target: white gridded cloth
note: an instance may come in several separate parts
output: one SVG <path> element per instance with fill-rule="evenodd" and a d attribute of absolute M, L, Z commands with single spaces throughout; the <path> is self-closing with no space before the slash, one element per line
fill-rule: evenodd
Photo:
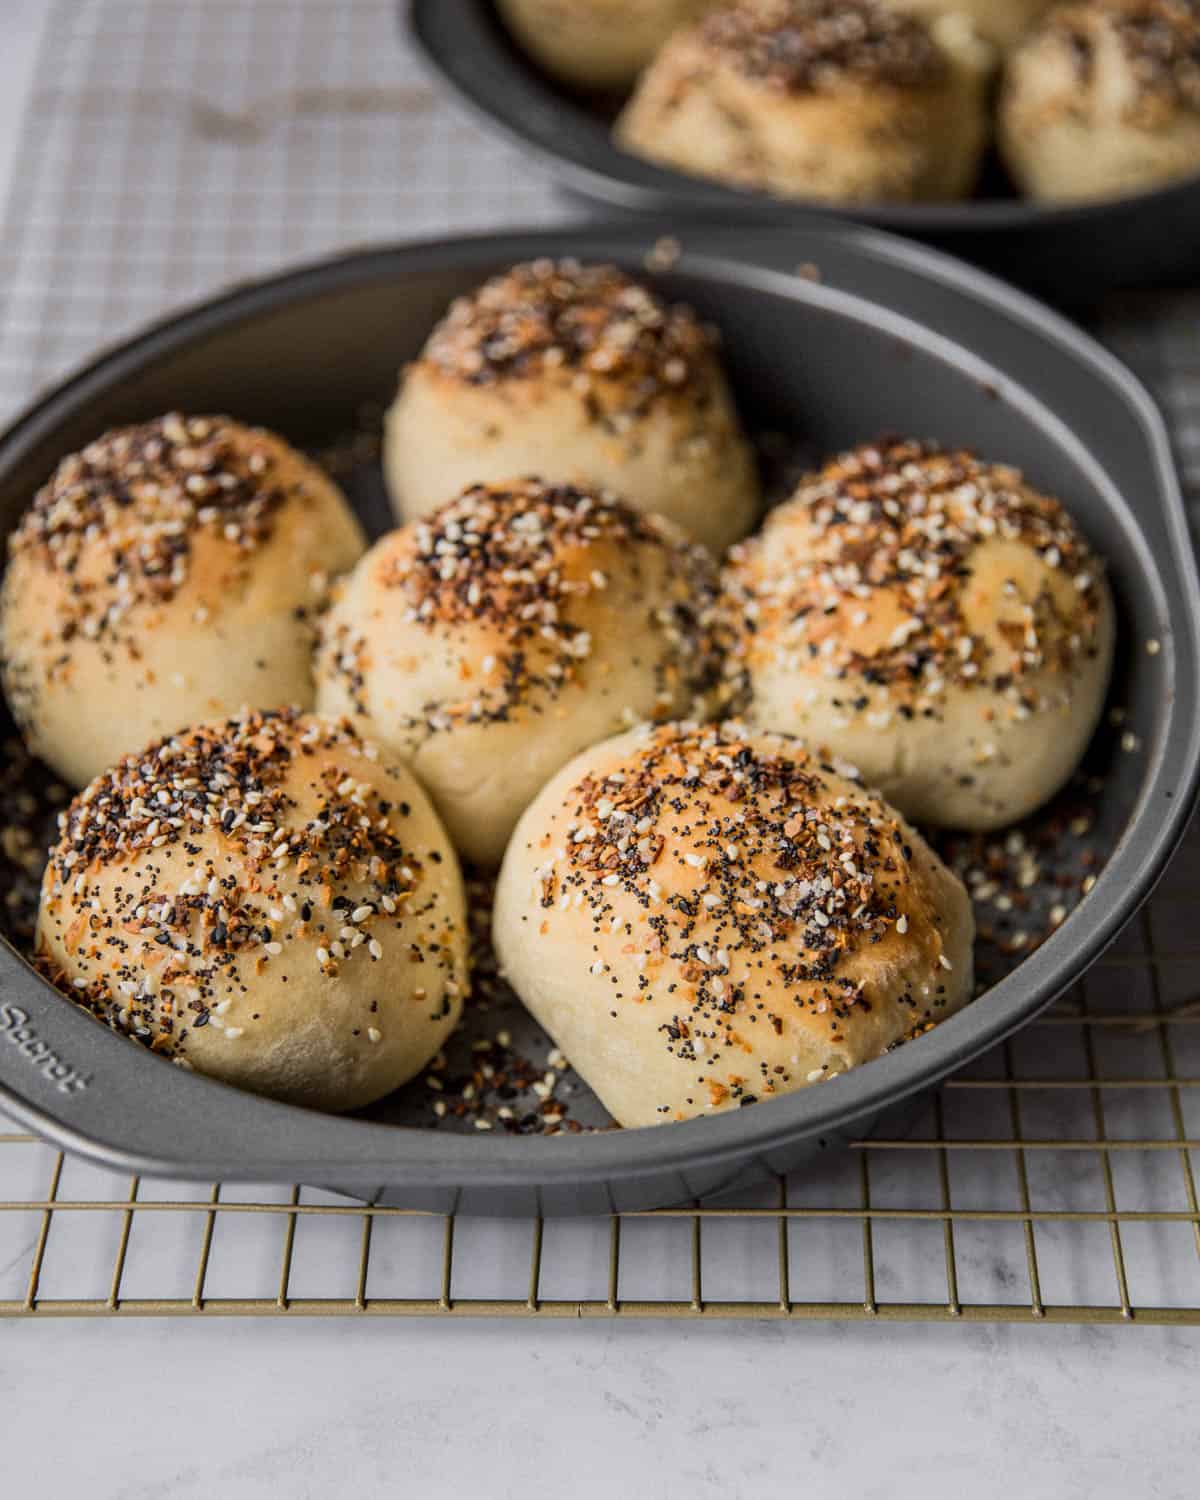
<path fill-rule="evenodd" d="M 83 358 L 171 308 L 211 293 L 226 283 L 351 247 L 433 234 L 563 222 L 582 213 L 515 149 L 477 126 L 443 95 L 401 38 L 395 0 L 58 0 L 47 27 L 0 246 L 0 420 L 8 417 Z M 1200 293 L 1120 299 L 1099 318 L 1096 329 L 1148 381 L 1168 413 L 1190 492 L 1200 496 L 1200 297 Z"/>
<path fill-rule="evenodd" d="M 239 279 L 351 246 L 511 224 L 562 222 L 577 214 L 517 152 L 464 120 L 401 43 L 393 0 L 60 0 L 50 20 L 20 150 L 0 253 L 0 415 L 5 419 L 80 360 L 166 310 Z M 953 1153 L 939 1180 L 935 1151 L 891 1151 L 869 1190 L 866 1152 L 837 1154 L 789 1187 L 791 1203 L 888 1206 L 1029 1207 L 1066 1215 L 1038 1226 L 1042 1297 L 1051 1302 L 1200 1307 L 1200 1259 L 1191 1243 L 1186 1150 L 1148 1157 L 1041 1151 L 1014 1178 L 1011 1154 Z M 108 1296 L 115 1245 L 123 1296 L 189 1296 L 194 1281 L 199 1214 L 141 1213 L 126 1247 L 121 1214 L 56 1211 L 49 1241 L 39 1203 L 49 1175 L 58 1202 L 209 1200 L 212 1184 L 137 1184 L 74 1160 L 57 1176 L 49 1149 L 30 1141 L 0 1150 L 0 1299 L 25 1296 L 31 1253 L 40 1266 L 42 1297 Z M 1131 1062 L 1151 1041 L 1065 1019 L 1055 1025 L 1052 1071 L 1086 1079 L 1143 1069 L 1156 1085 L 1103 1097 L 1089 1087 L 1023 1095 L 1028 1133 L 1094 1139 L 1098 1128 L 1148 1140 L 1200 1136 L 1196 1090 L 1171 1117 L 1159 1053 Z M 1099 330 L 1152 384 L 1168 412 L 1194 495 L 1200 499 L 1200 296 L 1129 298 L 1107 310 Z M 1098 1011 L 1139 1011 L 1189 998 L 1194 970 L 1153 978 L 1149 958 L 1187 943 L 1190 917 L 1168 898 L 1122 938 L 1110 969 L 1097 970 L 1074 1000 Z M 1034 1027 L 953 1082 L 913 1133 L 1005 1137 L 1013 1095 L 1002 1080 L 1046 1073 L 1047 1031 Z M 283 1219 L 232 1212 L 203 1251 L 208 1297 L 274 1296 Z M 706 1297 L 774 1297 L 777 1229 L 771 1221 L 718 1220 L 704 1225 L 703 1272 Z M 793 1298 L 861 1300 L 862 1224 L 815 1219 L 791 1224 Z M 872 1269 L 882 1298 L 936 1302 L 945 1298 L 943 1224 L 904 1220 L 876 1225 Z M 452 1290 L 456 1298 L 525 1296 L 531 1223 L 460 1225 Z M 1027 1301 L 1022 1227 L 1012 1222 L 958 1225 L 956 1298 L 983 1303 Z M 367 1295 L 436 1296 L 442 1250 L 441 1225 L 417 1218 L 378 1224 Z M 645 1221 L 625 1225 L 621 1297 L 688 1298 L 688 1223 Z M 352 1296 L 362 1228 L 355 1218 L 303 1220 L 291 1264 L 291 1296 Z M 607 1222 L 546 1226 L 541 1296 L 602 1297 L 610 1250 Z M 1124 1291 L 1113 1275 L 1110 1222 L 1069 1216 L 1149 1208 L 1179 1215 L 1174 1223 L 1124 1223 L 1125 1250 L 1146 1241 Z M 1180 1027 L 1173 1067 L 1179 1075 L 1200 1075 L 1200 1028 Z M 288 1204 L 288 1188 L 228 1189 L 223 1201 Z M 306 1188 L 301 1203 L 337 1201 Z M 1200 872 L 1194 849 L 1183 862 Z"/>
<path fill-rule="evenodd" d="M 61 0 L 48 23 L 0 247 L 0 413 L 8 416 L 101 343 L 109 344 L 154 316 L 229 282 L 354 246 L 426 235 L 565 220 L 572 211 L 514 149 L 477 128 L 443 100 L 400 36 L 396 0 Z"/>

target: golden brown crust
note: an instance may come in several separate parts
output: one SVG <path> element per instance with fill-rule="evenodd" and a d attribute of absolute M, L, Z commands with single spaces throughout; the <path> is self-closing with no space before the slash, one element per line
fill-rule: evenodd
<path fill-rule="evenodd" d="M 1000 692 L 1031 712 L 1039 706 L 1023 695 L 1023 682 L 1047 669 L 1068 674 L 1096 633 L 1105 570 L 1059 501 L 1030 489 L 1014 467 L 981 462 L 970 453 L 907 440 L 859 447 L 834 459 L 801 483 L 792 499 L 769 516 L 763 534 L 781 534 L 794 566 L 761 565 L 765 544 L 756 538 L 734 549 L 726 579 L 752 656 L 780 649 L 808 656 L 827 678 L 865 677 L 873 686 L 889 686 L 897 708 L 934 708 L 949 688 Z M 1015 543 L 1063 579 L 1063 588 L 1040 588 L 992 631 L 975 615 L 972 558 L 982 543 Z"/>
<path fill-rule="evenodd" d="M 645 72 L 613 129 L 618 142 L 634 153 L 692 174 L 780 194 L 838 201 L 934 199 L 963 196 L 974 182 L 987 133 L 984 94 L 992 53 L 958 17 L 945 18 L 934 33 L 921 22 L 869 0 L 847 7 L 823 0 L 760 0 L 714 14 L 700 25 L 674 34 Z"/>
<path fill-rule="evenodd" d="M 610 585 L 610 575 L 599 563 L 636 578 L 648 553 L 662 558 L 664 592 L 646 603 L 660 636 L 655 662 L 665 702 L 677 703 L 682 683 L 694 703 L 714 686 L 720 668 L 714 571 L 706 553 L 657 517 L 643 515 L 609 494 L 527 479 L 509 486 L 476 486 L 429 518 L 396 535 L 395 545 L 376 554 L 375 577 L 383 589 L 400 591 L 399 619 L 431 634 L 462 627 L 487 642 L 502 689 L 501 702 L 491 706 L 477 698 L 437 705 L 439 717 L 477 719 L 506 715 L 535 695 L 553 699 L 576 682 L 594 648 L 591 634 L 583 622 Z"/>
<path fill-rule="evenodd" d="M 790 93 L 818 92 L 846 81 L 868 86 L 881 84 L 907 88 L 932 86 L 944 83 L 949 71 L 947 60 L 923 23 L 907 15 L 890 10 L 879 0 L 742 0 L 719 10 L 699 24 L 698 38 L 722 61 L 769 88 Z"/>
<path fill-rule="evenodd" d="M 36 752 L 75 785 L 82 785 L 124 753 L 163 733 L 249 706 L 311 702 L 311 622 L 331 575 L 352 564 L 363 549 L 363 535 L 341 492 L 321 471 L 275 435 L 219 417 L 172 416 L 111 432 L 62 462 L 13 533 L 0 602 L 0 645 L 5 689 L 22 730 Z"/>
<path fill-rule="evenodd" d="M 756 467 L 718 358 L 716 334 L 685 307 L 671 306 L 612 266 L 545 259 L 515 267 L 455 303 L 404 376 L 386 423 L 383 469 L 397 515 L 404 522 L 428 514 L 473 483 L 503 483 L 530 473 L 585 486 L 613 487 L 635 508 L 664 516 L 716 551 L 749 531 L 760 504 Z"/>
<path fill-rule="evenodd" d="M 881 1053 L 918 1025 L 949 1013 L 971 996 L 970 913 L 964 890 L 901 818 L 791 739 L 736 726 L 675 725 L 624 736 L 583 755 L 550 784 L 522 819 L 506 857 L 497 898 L 496 938 L 508 978 L 623 1124 L 645 1124 L 755 1102 L 835 1074 Z"/>
<path fill-rule="evenodd" d="M 1070 201 L 1107 198 L 1140 192 L 1200 171 L 1200 10 L 1189 0 L 1090 0 L 1056 6 L 1009 59 L 999 106 L 1000 145 L 1012 175 L 1026 192 L 1043 199 Z"/>
<path fill-rule="evenodd" d="M 699 322 L 689 307 L 667 304 L 612 265 L 585 265 L 576 261 L 543 259 L 518 265 L 485 283 L 473 295 L 458 299 L 429 338 L 421 358 L 443 374 L 473 386 L 536 379 L 552 371 L 570 377 L 579 390 L 623 388 L 631 416 L 643 411 L 663 392 L 679 392 L 704 372 L 718 345 L 715 331 Z"/>
<path fill-rule="evenodd" d="M 296 457 L 271 435 L 218 417 L 187 417 L 174 413 L 141 425 L 113 430 L 62 461 L 23 517 L 9 541 L 10 556 L 33 555 L 43 567 L 63 580 L 57 632 L 65 647 L 77 635 L 127 646 L 138 628 L 130 618 L 140 605 L 161 606 L 173 600 L 188 581 L 197 545 L 211 539 L 222 544 L 228 561 L 241 560 L 270 539 L 280 511 L 303 484 L 292 466 Z"/>
<path fill-rule="evenodd" d="M 844 758 L 909 817 L 938 825 L 986 829 L 1017 820 L 1051 796 L 1076 767 L 1102 709 L 1112 655 L 1113 611 L 1102 564 L 1060 503 L 1027 485 L 1017 470 L 928 444 L 891 440 L 845 453 L 802 482 L 795 496 L 772 514 L 761 534 L 733 552 L 725 577 L 731 700 L 756 724 L 795 734 Z"/>
<path fill-rule="evenodd" d="M 1086 4 L 1059 5 L 1051 12 L 1037 36 L 1070 49 L 1081 91 L 1092 85 L 1101 32 L 1109 31 L 1128 64 L 1133 90 L 1126 107 L 1129 117 L 1144 124 L 1179 109 L 1200 113 L 1200 10 L 1192 0 L 1091 0 Z"/>
<path fill-rule="evenodd" d="M 706 552 L 660 518 L 641 514 L 604 492 L 527 480 L 505 486 L 476 486 L 428 518 L 383 538 L 345 583 L 323 626 L 317 665 L 319 703 L 329 711 L 350 712 L 369 734 L 415 766 L 464 852 L 487 863 L 497 861 L 517 816 L 548 775 L 579 749 L 639 719 L 703 710 L 721 675 L 716 570 Z"/>
<path fill-rule="evenodd" d="M 346 724 L 285 710 L 203 725 L 151 745 L 90 784 L 63 815 L 44 878 L 38 934 L 39 962 L 72 999 L 161 1054 L 262 1091 L 334 1108 L 352 1107 L 391 1089 L 432 1055 L 458 1013 L 465 984 L 465 923 L 457 865 L 426 801 L 407 772 L 390 767 Z"/>

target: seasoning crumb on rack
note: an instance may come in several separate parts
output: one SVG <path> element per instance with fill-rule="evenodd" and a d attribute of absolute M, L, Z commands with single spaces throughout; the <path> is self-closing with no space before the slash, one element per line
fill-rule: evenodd
<path fill-rule="evenodd" d="M 672 236 L 664 236 L 659 238 L 644 258 L 643 265 L 648 271 L 663 271 L 671 269 L 678 261 L 682 254 L 682 246 L 679 240 Z"/>

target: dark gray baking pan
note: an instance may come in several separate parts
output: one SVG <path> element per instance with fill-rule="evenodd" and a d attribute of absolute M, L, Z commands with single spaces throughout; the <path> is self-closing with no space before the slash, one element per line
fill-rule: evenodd
<path fill-rule="evenodd" d="M 1129 373 L 1074 327 L 1002 284 L 916 245 L 853 226 L 791 231 L 687 232 L 677 264 L 650 277 L 669 297 L 686 299 L 722 327 L 734 380 L 751 426 L 796 434 L 815 450 L 832 450 L 892 428 L 965 444 L 1023 466 L 1038 484 L 1065 497 L 1111 565 L 1125 644 L 1114 692 L 1140 742 L 1136 754 L 1109 747 L 1097 834 L 1111 855 L 1081 907 L 1037 950 L 977 1002 L 921 1039 L 837 1081 L 734 1113 L 646 1130 L 553 1136 L 464 1135 L 358 1118 L 334 1118 L 267 1101 L 169 1066 L 100 1026 L 42 982 L 11 947 L 0 948 L 0 1109 L 55 1143 L 122 1170 L 200 1179 L 307 1182 L 410 1207 L 468 1212 L 561 1214 L 651 1207 L 713 1193 L 746 1173 L 790 1169 L 825 1143 L 866 1131 L 882 1109 L 923 1089 L 1041 1011 L 1103 950 L 1148 893 L 1186 824 L 1200 758 L 1200 616 L 1195 569 L 1164 428 L 1154 406 Z M 173 408 L 231 411 L 313 447 L 353 425 L 361 404 L 389 397 L 401 362 L 413 355 L 447 302 L 491 272 L 523 258 L 554 254 L 615 261 L 638 273 L 664 226 L 613 228 L 424 244 L 361 254 L 242 288 L 160 325 L 110 353 L 44 398 L 0 440 L 0 523 L 7 530 L 59 457 L 106 428 Z M 794 273 L 801 261 L 820 268 L 820 282 Z"/>
<path fill-rule="evenodd" d="M 1079 307 L 1113 288 L 1191 282 L 1200 259 L 1200 176 L 1118 200 L 1078 205 L 1048 206 L 1017 198 L 995 161 L 988 166 L 979 196 L 968 202 L 912 204 L 882 203 L 847 207 L 783 200 L 690 177 L 619 150 L 611 141 L 612 102 L 575 96 L 538 70 L 509 37 L 490 0 L 401 0 L 401 12 L 425 57 L 467 105 L 536 156 L 568 190 L 609 206 L 683 220 L 803 226 L 818 216 L 848 217 L 911 236 L 967 258 L 1054 301 Z"/>

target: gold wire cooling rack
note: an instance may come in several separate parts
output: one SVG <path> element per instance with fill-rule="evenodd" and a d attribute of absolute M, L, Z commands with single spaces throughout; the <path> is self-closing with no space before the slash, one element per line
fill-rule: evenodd
<path fill-rule="evenodd" d="M 386 1315 L 819 1319 L 1200 1324 L 1200 1218 L 1196 1189 L 1200 1115 L 1200 937 L 1190 914 L 1200 886 L 1200 836 L 1193 834 L 1154 898 L 1101 963 L 1054 1009 L 943 1086 L 919 1111 L 783 1180 L 705 1205 L 597 1220 L 484 1221 L 367 1207 L 316 1189 L 123 1179 L 0 1127 L 0 1314 L 7 1316 Z M 123 329 L 227 280 L 365 240 L 563 217 L 563 207 L 517 157 L 448 110 L 396 44 L 393 0 L 366 0 L 339 11 L 335 36 L 324 1 L 59 0 L 52 8 L 19 151 L 5 239 L 0 404 L 12 405 Z M 1114 305 L 1098 330 L 1153 386 L 1169 414 L 1186 479 L 1200 485 L 1200 337 L 1194 297 Z M 255 113 L 264 77 L 274 98 L 295 97 L 320 106 L 272 124 Z M 215 117 L 258 123 L 235 142 Z"/>
<path fill-rule="evenodd" d="M 0 1168 L 21 1166 L 38 1190 L 0 1202 L 0 1265 L 12 1294 L 0 1302 L 4 1316 L 382 1315 L 731 1318 L 1200 1324 L 1200 1221 L 1193 1156 L 1200 1142 L 1192 1107 L 1200 1078 L 1184 1071 L 1200 1045 L 1200 1011 L 1181 992 L 1180 977 L 1200 954 L 1177 939 L 1188 930 L 1190 898 L 1166 894 L 1138 919 L 1106 959 L 1058 1006 L 931 1096 L 918 1123 L 829 1153 L 813 1170 L 737 1201 L 579 1221 L 483 1221 L 365 1206 L 309 1189 L 241 1190 L 119 1180 L 64 1157 L 23 1134 L 0 1135 Z M 1200 842 L 1194 840 L 1175 866 L 1200 866 Z M 151 1289 L 164 1272 L 173 1284 L 169 1296 Z"/>

